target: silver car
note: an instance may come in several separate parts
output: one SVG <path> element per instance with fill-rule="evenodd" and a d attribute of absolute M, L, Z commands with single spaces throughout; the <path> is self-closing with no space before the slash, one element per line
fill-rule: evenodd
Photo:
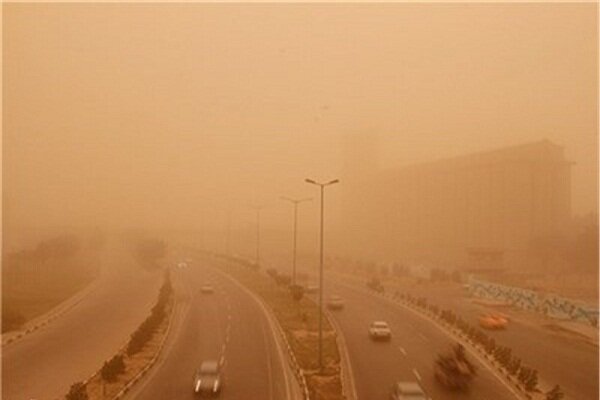
<path fill-rule="evenodd" d="M 424 391 L 417 382 L 398 382 L 393 385 L 390 397 L 391 400 L 427 400 L 427 397 Z"/>
<path fill-rule="evenodd" d="M 369 329 L 369 336 L 374 340 L 391 340 L 391 330 L 387 322 L 383 321 L 375 321 L 370 324 Z"/>
<path fill-rule="evenodd" d="M 194 394 L 200 396 L 217 396 L 220 394 L 222 385 L 221 380 L 220 366 L 218 362 L 210 360 L 212 361 L 204 361 L 194 376 Z"/>

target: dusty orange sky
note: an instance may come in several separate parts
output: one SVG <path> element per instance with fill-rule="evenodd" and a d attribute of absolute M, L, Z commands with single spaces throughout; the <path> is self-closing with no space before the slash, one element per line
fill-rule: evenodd
<path fill-rule="evenodd" d="M 547 138 L 565 147 L 567 156 L 573 161 L 573 213 L 580 214 L 598 209 L 598 25 L 596 4 L 322 4 L 318 5 L 284 4 L 3 4 L 3 150 L 4 218 L 9 227 L 82 224 L 149 224 L 169 226 L 194 226 L 214 210 L 223 210 L 223 204 L 275 203 L 279 195 L 314 195 L 302 180 L 308 176 L 325 179 L 341 174 L 341 136 L 367 132 L 380 141 L 379 162 L 384 166 L 395 166 Z"/>

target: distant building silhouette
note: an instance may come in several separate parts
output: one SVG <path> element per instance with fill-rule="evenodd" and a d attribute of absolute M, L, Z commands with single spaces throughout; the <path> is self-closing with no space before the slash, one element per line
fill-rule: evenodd
<path fill-rule="evenodd" d="M 571 163 L 565 159 L 563 147 L 546 140 L 389 170 L 379 170 L 368 164 L 360 175 L 351 171 L 344 176 L 343 221 L 345 235 L 351 238 L 345 251 L 353 251 L 355 256 L 377 259 L 400 260 L 442 267 L 470 269 L 516 267 L 526 265 L 531 259 L 532 245 L 564 234 L 570 220 L 571 182 Z M 354 153 L 360 150 L 356 148 L 347 157 L 352 160 L 360 160 Z M 353 171 L 361 167 L 352 165 Z M 353 146 L 350 140 L 346 146 Z"/>

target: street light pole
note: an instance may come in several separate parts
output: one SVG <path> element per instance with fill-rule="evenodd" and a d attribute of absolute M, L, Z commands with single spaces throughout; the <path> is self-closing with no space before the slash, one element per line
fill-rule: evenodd
<path fill-rule="evenodd" d="M 336 179 L 325 183 L 320 183 L 307 178 L 305 182 L 316 185 L 320 187 L 321 202 L 320 219 L 320 248 L 319 283 L 319 342 L 318 344 L 319 368 L 321 372 L 323 368 L 322 352 L 323 352 L 322 336 L 323 292 L 323 269 L 324 247 L 324 187 L 340 182 Z"/>
<path fill-rule="evenodd" d="M 256 265 L 259 266 L 260 264 L 260 212 L 263 207 L 261 206 L 256 206 L 252 207 L 256 210 Z"/>
<path fill-rule="evenodd" d="M 296 275 L 297 241 L 297 209 L 299 203 L 307 201 L 312 200 L 311 198 L 297 199 L 293 199 L 285 197 L 281 197 L 282 199 L 290 202 L 294 204 L 294 215 L 293 238 L 293 257 L 292 280 L 292 285 L 296 285 Z"/>

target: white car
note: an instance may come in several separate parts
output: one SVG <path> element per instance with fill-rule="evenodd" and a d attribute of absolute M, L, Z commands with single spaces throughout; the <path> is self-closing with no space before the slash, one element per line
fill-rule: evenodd
<path fill-rule="evenodd" d="M 398 382 L 393 385 L 390 397 L 391 400 L 427 400 L 426 394 L 417 382 Z"/>
<path fill-rule="evenodd" d="M 317 293 L 319 289 L 319 286 L 315 285 L 310 285 L 306 286 L 305 292 L 309 294 Z"/>
<path fill-rule="evenodd" d="M 209 285 L 210 284 L 206 284 L 201 287 L 201 293 L 206 294 L 210 294 L 214 293 L 214 289 L 213 286 Z"/>
<path fill-rule="evenodd" d="M 387 322 L 383 321 L 375 321 L 370 324 L 369 329 L 369 336 L 374 340 L 391 340 L 391 330 Z"/>
<path fill-rule="evenodd" d="M 331 295 L 328 300 L 327 305 L 328 308 L 332 310 L 339 310 L 344 308 L 344 302 L 342 298 L 340 296 L 336 295 Z"/>

